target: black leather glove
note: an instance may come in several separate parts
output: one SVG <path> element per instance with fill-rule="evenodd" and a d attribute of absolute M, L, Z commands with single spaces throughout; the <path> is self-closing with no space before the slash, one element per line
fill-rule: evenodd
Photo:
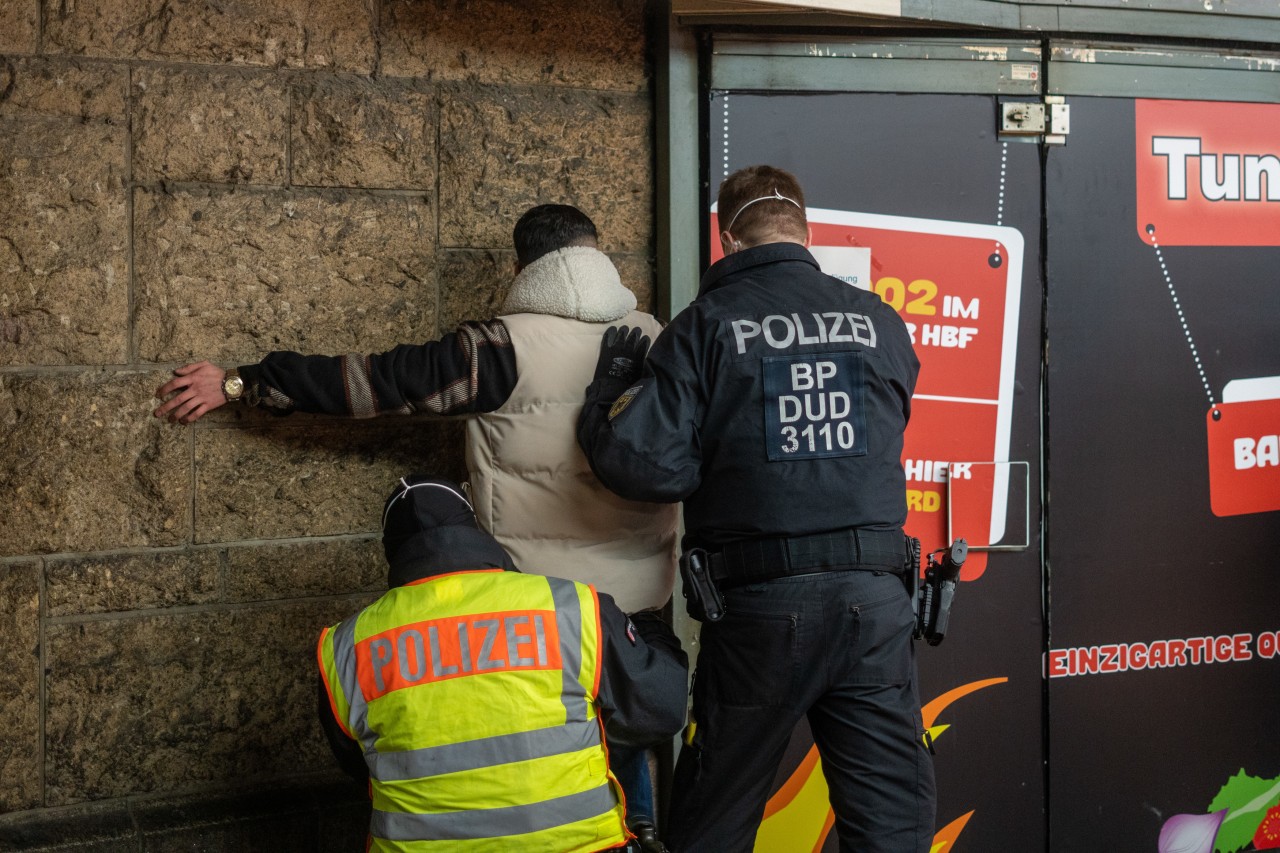
<path fill-rule="evenodd" d="M 650 339 L 637 328 L 611 326 L 605 332 L 602 338 L 600 351 L 593 382 L 599 390 L 601 398 L 613 401 L 624 391 L 638 380 L 642 373 L 644 361 L 650 345 Z"/>

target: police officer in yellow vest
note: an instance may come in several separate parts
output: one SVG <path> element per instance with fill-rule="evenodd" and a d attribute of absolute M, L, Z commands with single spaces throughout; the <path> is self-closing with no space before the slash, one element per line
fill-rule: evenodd
<path fill-rule="evenodd" d="M 383 545 L 390 567 L 388 592 L 358 614 L 322 632 L 317 651 L 322 680 L 321 720 L 338 760 L 350 774 L 369 778 L 373 805 L 369 842 L 372 851 L 590 851 L 625 847 L 628 841 L 622 793 L 609 768 L 606 744 L 644 747 L 673 735 L 684 723 L 687 659 L 673 633 L 654 612 L 624 615 L 608 596 L 585 584 L 516 571 L 504 549 L 477 525 L 472 508 L 455 485 L 446 480 L 415 475 L 402 479 L 383 507 Z M 554 575 L 554 567 L 529 567 Z"/>

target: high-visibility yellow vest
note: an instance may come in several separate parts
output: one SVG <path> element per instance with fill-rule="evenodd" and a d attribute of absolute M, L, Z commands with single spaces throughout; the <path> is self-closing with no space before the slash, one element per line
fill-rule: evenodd
<path fill-rule="evenodd" d="M 349 736 L 361 743 L 370 772 L 373 809 L 370 851 L 594 851 L 623 845 L 627 838 L 621 792 L 609 769 L 596 707 L 601 665 L 599 606 L 594 589 L 581 583 L 492 569 L 437 575 L 393 589 L 360 613 L 322 632 L 316 654 L 335 717 Z"/>

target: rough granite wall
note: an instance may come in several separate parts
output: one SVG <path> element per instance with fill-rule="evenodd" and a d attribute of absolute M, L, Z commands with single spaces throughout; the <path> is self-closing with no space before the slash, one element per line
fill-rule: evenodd
<path fill-rule="evenodd" d="M 515 218 L 532 203 L 574 202 L 595 217 L 607 250 L 644 306 L 653 300 L 653 113 L 645 9 L 641 0 L 0 0 L 0 602 L 0 850 L 358 850 L 367 807 L 335 771 L 316 723 L 313 643 L 319 628 L 356 610 L 385 583 L 375 532 L 382 498 L 396 476 L 411 469 L 462 475 L 461 424 L 423 418 L 355 422 L 307 416 L 276 418 L 227 406 L 190 428 L 152 419 L 153 392 L 177 365 L 202 358 L 230 365 L 253 361 L 272 349 L 342 354 L 432 338 L 464 319 L 490 317 L 503 296 L 515 256 L 508 246 Z"/>

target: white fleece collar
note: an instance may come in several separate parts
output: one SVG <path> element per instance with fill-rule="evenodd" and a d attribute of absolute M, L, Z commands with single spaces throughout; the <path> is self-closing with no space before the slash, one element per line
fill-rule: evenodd
<path fill-rule="evenodd" d="M 529 313 L 553 315 L 588 322 L 610 322 L 620 319 L 637 307 L 636 296 L 622 284 L 616 269 L 608 257 L 596 249 L 588 247 L 568 247 L 547 254 L 525 267 L 516 277 L 501 310 L 502 314 Z"/>

